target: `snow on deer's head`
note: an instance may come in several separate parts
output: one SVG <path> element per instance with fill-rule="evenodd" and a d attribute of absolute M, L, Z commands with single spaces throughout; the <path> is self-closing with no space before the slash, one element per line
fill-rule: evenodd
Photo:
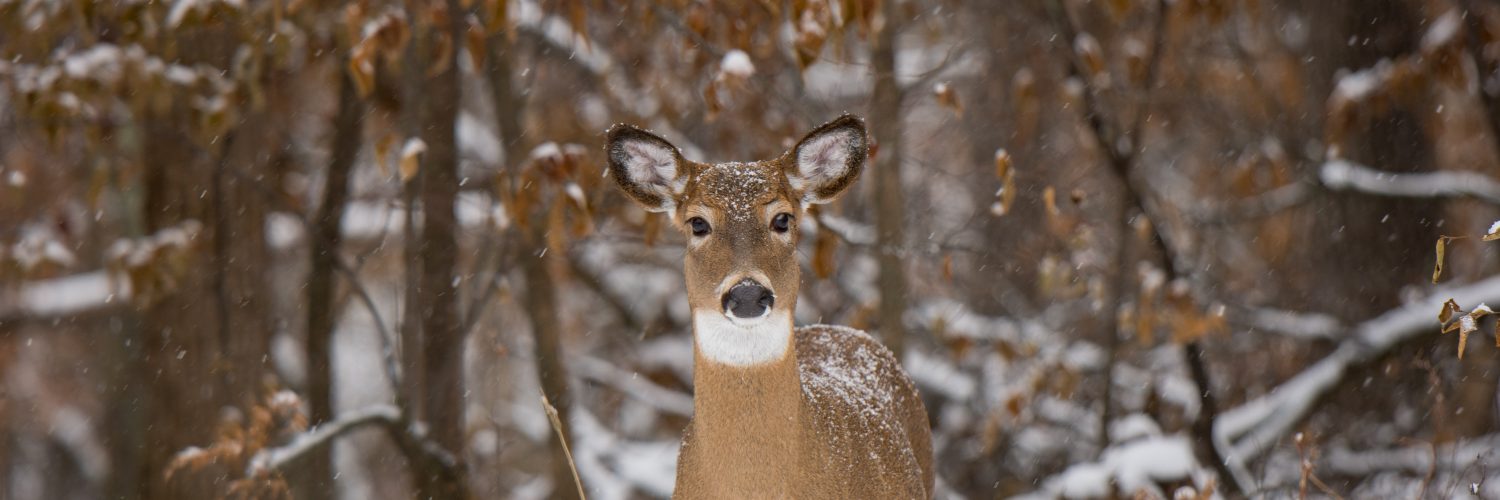
<path fill-rule="evenodd" d="M 789 344 L 791 315 L 799 294 L 800 270 L 795 254 L 799 237 L 798 226 L 805 204 L 830 202 L 851 185 L 862 170 L 869 152 L 863 120 L 847 114 L 813 130 L 789 151 L 778 158 L 756 162 L 704 164 L 686 160 L 675 146 L 650 132 L 623 124 L 609 129 L 606 146 L 609 172 L 625 193 L 648 211 L 666 212 L 688 239 L 684 265 L 688 295 L 700 348 L 711 357 L 732 364 L 755 364 L 780 358 Z M 705 331 L 732 332 L 728 339 Z M 764 335 L 756 332 L 775 330 L 786 334 Z"/>

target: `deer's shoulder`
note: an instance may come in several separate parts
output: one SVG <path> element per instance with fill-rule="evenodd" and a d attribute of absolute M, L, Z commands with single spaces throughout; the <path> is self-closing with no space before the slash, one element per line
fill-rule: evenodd
<path fill-rule="evenodd" d="M 826 447 L 820 453 L 830 475 L 830 485 L 847 493 L 898 493 L 902 497 L 921 497 L 931 493 L 922 490 L 927 472 L 921 466 L 912 442 L 915 437 L 926 432 L 925 412 L 913 384 L 889 349 L 865 332 L 842 326 L 814 325 L 795 329 L 795 344 L 806 409 L 812 416 L 811 431 L 820 434 L 818 441 Z M 841 496 L 866 497 L 871 495 L 858 494 Z M 856 476 L 866 479 L 851 482 Z"/>
<path fill-rule="evenodd" d="M 873 417 L 906 403 L 899 400 L 916 393 L 910 381 L 889 349 L 867 333 L 853 328 L 831 325 L 812 325 L 796 328 L 795 337 L 799 374 L 802 380 L 805 398 L 816 406 L 841 409 L 853 409 L 866 416 Z"/>

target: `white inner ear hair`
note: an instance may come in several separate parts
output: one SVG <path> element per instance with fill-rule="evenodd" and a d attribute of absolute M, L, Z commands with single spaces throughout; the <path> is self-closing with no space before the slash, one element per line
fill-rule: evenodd
<path fill-rule="evenodd" d="M 766 317 L 746 324 L 737 324 L 721 313 L 714 311 L 695 312 L 693 318 L 695 341 L 700 351 L 706 359 L 728 365 L 742 367 L 755 366 L 783 359 L 790 347 L 790 340 L 793 330 L 791 320 L 787 313 L 773 312 Z"/>
<path fill-rule="evenodd" d="M 625 167 L 630 180 L 640 186 L 651 191 L 660 196 L 669 203 L 685 189 L 687 181 L 686 176 L 679 176 L 677 159 L 673 151 L 653 142 L 637 140 L 627 140 L 622 142 L 621 147 L 627 157 Z"/>
<path fill-rule="evenodd" d="M 817 186 L 846 174 L 849 166 L 851 143 L 858 139 L 851 130 L 835 130 L 810 138 L 799 146 L 796 157 L 797 171 L 795 175 L 788 176 L 789 183 L 793 189 L 804 194 L 808 201 L 816 201 L 811 191 Z"/>

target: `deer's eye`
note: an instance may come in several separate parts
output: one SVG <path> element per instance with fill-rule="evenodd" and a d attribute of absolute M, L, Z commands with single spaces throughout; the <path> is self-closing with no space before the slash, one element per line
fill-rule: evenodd
<path fill-rule="evenodd" d="M 771 228 L 775 231 L 781 233 L 789 232 L 792 220 L 791 214 L 787 213 L 780 213 L 773 217 L 771 224 Z"/>
<path fill-rule="evenodd" d="M 707 221 L 700 217 L 693 217 L 686 221 L 693 235 L 699 237 L 708 235 L 711 231 L 710 225 Z"/>

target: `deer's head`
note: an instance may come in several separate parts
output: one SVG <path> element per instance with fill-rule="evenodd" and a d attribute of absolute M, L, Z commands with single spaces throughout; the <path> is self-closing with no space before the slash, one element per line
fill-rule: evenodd
<path fill-rule="evenodd" d="M 668 213 L 674 225 L 686 234 L 685 277 L 700 348 L 709 349 L 709 342 L 727 341 L 756 352 L 735 354 L 724 360 L 734 364 L 753 364 L 782 356 L 786 341 L 757 333 L 772 330 L 788 332 L 799 289 L 800 269 L 795 254 L 804 204 L 830 202 L 850 185 L 862 171 L 867 155 L 866 134 L 862 119 L 845 115 L 812 131 L 789 151 L 777 158 L 758 162 L 705 164 L 686 160 L 678 149 L 657 135 L 628 125 L 617 125 L 609 130 L 606 147 L 609 171 L 624 192 L 648 211 Z M 730 338 L 706 338 L 704 329 L 729 332 Z"/>

